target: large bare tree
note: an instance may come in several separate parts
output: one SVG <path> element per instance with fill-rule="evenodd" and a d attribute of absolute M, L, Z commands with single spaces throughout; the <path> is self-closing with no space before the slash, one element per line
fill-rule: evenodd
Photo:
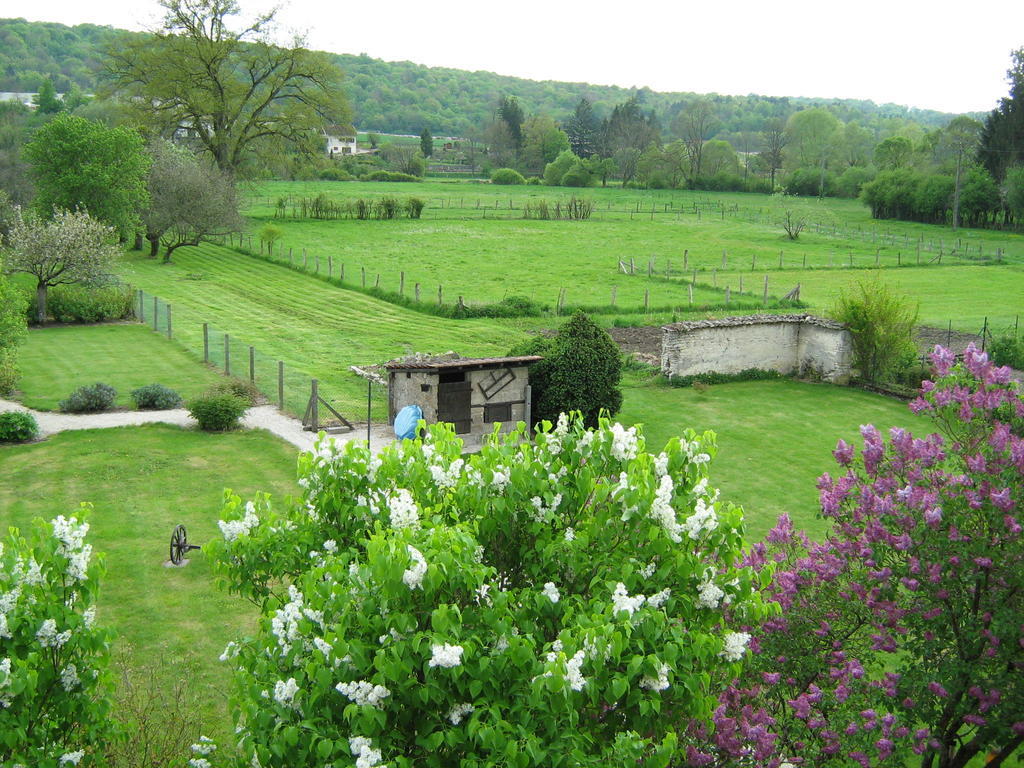
<path fill-rule="evenodd" d="M 705 99 L 697 99 L 684 107 L 673 122 L 673 129 L 676 134 L 684 142 L 689 160 L 689 179 L 694 179 L 702 175 L 703 154 L 705 142 L 713 136 L 718 125 L 718 121 L 715 115 L 713 105 Z"/>
<path fill-rule="evenodd" d="M 325 55 L 307 50 L 299 38 L 287 46 L 276 45 L 272 38 L 274 11 L 233 27 L 232 23 L 241 13 L 237 0 L 160 0 L 166 13 L 162 27 L 152 35 L 118 43 L 107 52 L 106 73 L 114 88 L 128 98 L 141 118 L 166 134 L 173 132 L 189 136 L 210 153 L 220 170 L 236 173 L 249 152 L 273 140 L 308 146 L 310 135 L 318 132 L 326 125 L 350 121 L 350 111 L 339 84 L 341 74 Z"/>

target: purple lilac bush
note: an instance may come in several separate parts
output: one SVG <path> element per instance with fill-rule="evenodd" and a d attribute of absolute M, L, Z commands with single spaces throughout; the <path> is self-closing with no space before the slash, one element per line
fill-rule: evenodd
<path fill-rule="evenodd" d="M 936 379 L 925 383 L 910 409 L 931 417 L 942 432 L 920 438 L 894 427 L 886 440 L 874 426 L 862 426 L 863 447 L 858 451 L 841 440 L 833 453 L 840 469 L 819 479 L 821 513 L 833 523 L 825 542 L 811 542 L 783 516 L 764 543 L 753 547 L 748 564 L 773 573 L 772 595 L 782 612 L 751 630 L 754 656 L 741 677 L 720 696 L 713 727 L 691 725 L 690 765 L 827 765 L 960 767 L 976 758 L 995 768 L 1005 763 L 1024 742 L 1024 545 L 1019 517 L 1024 488 L 1024 401 L 1007 368 L 998 368 L 972 345 L 960 364 L 941 346 L 931 355 Z"/>

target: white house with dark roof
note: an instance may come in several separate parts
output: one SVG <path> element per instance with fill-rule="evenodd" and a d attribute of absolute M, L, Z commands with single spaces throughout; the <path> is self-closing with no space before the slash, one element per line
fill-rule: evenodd
<path fill-rule="evenodd" d="M 327 126 L 323 131 L 326 141 L 326 151 L 329 156 L 367 154 L 373 151 L 368 149 L 360 149 L 357 144 L 357 132 L 353 125 L 349 124 Z"/>

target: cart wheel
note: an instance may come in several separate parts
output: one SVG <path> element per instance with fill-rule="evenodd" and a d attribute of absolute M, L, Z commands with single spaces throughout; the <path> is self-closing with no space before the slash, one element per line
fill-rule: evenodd
<path fill-rule="evenodd" d="M 170 559 L 173 565 L 178 565 L 182 561 L 184 553 L 188 552 L 187 534 L 185 526 L 179 524 L 174 529 L 170 541 Z"/>

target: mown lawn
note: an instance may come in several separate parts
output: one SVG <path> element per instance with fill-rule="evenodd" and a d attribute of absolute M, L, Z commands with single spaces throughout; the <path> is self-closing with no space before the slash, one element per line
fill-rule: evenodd
<path fill-rule="evenodd" d="M 713 385 L 703 392 L 690 388 L 673 388 L 631 374 L 624 388 L 624 406 L 616 418 L 625 424 L 642 423 L 649 450 L 655 452 L 684 429 L 713 430 L 718 436 L 718 453 L 711 466 L 711 481 L 722 490 L 722 498 L 744 506 L 749 540 L 761 540 L 780 514 L 788 513 L 799 527 L 819 538 L 825 530 L 825 521 L 817 518 L 818 507 L 816 481 L 823 472 L 837 470 L 831 453 L 840 437 L 860 446 L 859 425 L 873 423 L 884 432 L 893 425 L 919 432 L 933 431 L 928 420 L 911 414 L 904 402 L 856 389 L 784 379 Z"/>
<path fill-rule="evenodd" d="M 59 326 L 31 329 L 26 341 L 19 349 L 19 365 L 22 374 L 17 385 L 23 405 L 40 410 L 57 410 L 59 402 L 80 386 L 102 382 L 112 386 L 118 391 L 117 406 L 134 408 L 130 394 L 133 389 L 157 382 L 174 389 L 186 399 L 201 393 L 220 377 L 215 371 L 200 364 L 181 347 L 141 324 L 121 324 L 78 326 Z"/>
<path fill-rule="evenodd" d="M 257 612 L 251 604 L 227 594 L 216 585 L 209 564 L 201 552 L 192 553 L 188 567 L 166 568 L 169 538 L 174 525 L 185 524 L 191 542 L 202 544 L 220 534 L 217 526 L 223 491 L 228 486 L 245 499 L 260 489 L 273 493 L 278 501 L 299 491 L 295 481 L 295 449 L 264 431 L 213 434 L 155 425 L 140 427 L 60 433 L 41 443 L 20 446 L 0 445 L 0 530 L 12 525 L 28 531 L 34 519 L 75 514 L 80 502 L 92 503 L 89 538 L 96 552 L 104 553 L 107 571 L 101 590 L 97 619 L 117 631 L 119 647 L 129 649 L 134 676 L 141 682 L 154 672 L 158 696 L 165 697 L 182 674 L 188 677 L 188 706 L 198 709 L 205 734 L 214 737 L 232 734 L 226 699 L 230 683 L 230 670 L 217 660 L 229 640 L 253 627 Z"/>

